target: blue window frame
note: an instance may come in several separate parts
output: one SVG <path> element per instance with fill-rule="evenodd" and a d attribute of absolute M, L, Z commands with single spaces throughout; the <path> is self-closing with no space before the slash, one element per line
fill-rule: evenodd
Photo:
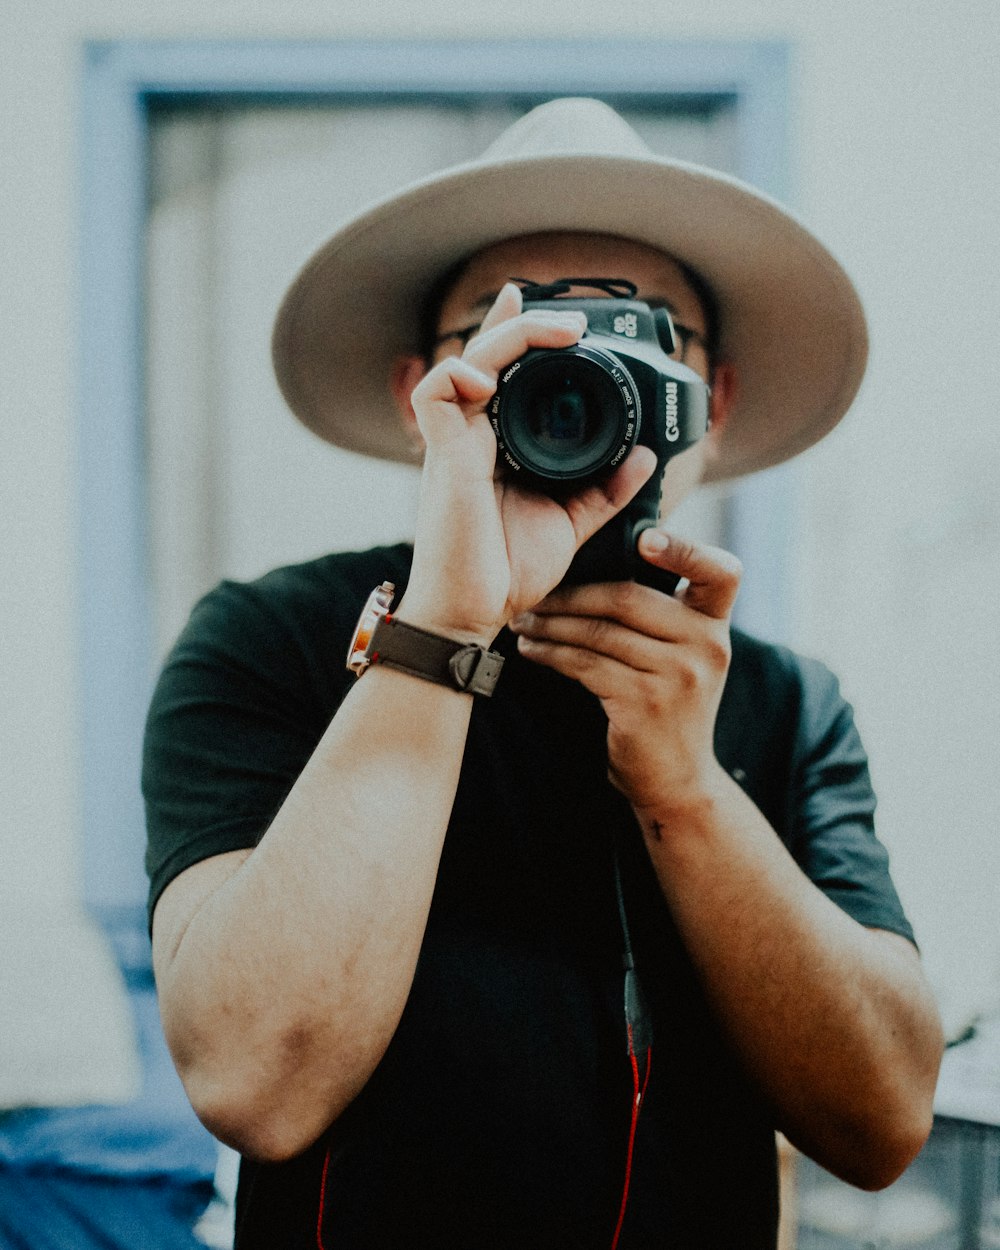
<path fill-rule="evenodd" d="M 149 109 L 157 101 L 217 103 L 222 99 L 256 102 L 366 101 L 406 97 L 543 99 L 566 94 L 596 95 L 613 102 L 726 104 L 735 111 L 740 175 L 785 203 L 790 200 L 788 109 L 789 47 L 782 42 L 592 41 L 318 41 L 306 42 L 92 42 L 85 44 L 82 80 L 79 435 L 80 647 L 82 713 L 84 880 L 85 900 L 107 923 L 133 925 L 142 914 L 147 889 L 141 859 L 143 816 L 138 788 L 142 727 L 152 683 L 152 632 L 145 486 L 143 272 Z M 793 481 L 781 468 L 752 479 L 735 491 L 730 516 L 730 541 L 751 571 L 740 604 L 740 624 L 775 638 L 782 635 L 787 614 Z"/>

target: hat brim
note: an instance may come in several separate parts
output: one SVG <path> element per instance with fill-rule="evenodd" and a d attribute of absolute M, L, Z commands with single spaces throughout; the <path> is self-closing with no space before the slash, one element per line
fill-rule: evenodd
<path fill-rule="evenodd" d="M 418 349 L 420 309 L 429 286 L 454 263 L 499 240 L 538 232 L 571 231 L 622 236 L 659 249 L 695 269 L 714 290 L 720 309 L 720 355 L 736 365 L 737 397 L 708 476 L 720 481 L 786 461 L 820 440 L 845 413 L 861 384 L 869 344 L 863 308 L 851 281 L 831 253 L 783 207 L 748 185 L 712 170 L 667 159 L 585 155 L 548 155 L 467 165 L 432 176 L 368 210 L 331 237 L 311 258 L 289 288 L 276 319 L 272 345 L 275 371 L 282 393 L 295 414 L 320 437 L 351 450 L 394 461 L 417 463 L 419 456 L 396 410 L 388 385 L 395 358 Z"/>

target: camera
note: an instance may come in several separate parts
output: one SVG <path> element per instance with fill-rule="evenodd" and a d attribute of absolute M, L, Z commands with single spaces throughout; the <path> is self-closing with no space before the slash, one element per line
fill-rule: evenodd
<path fill-rule="evenodd" d="M 678 578 L 647 563 L 636 551 L 640 533 L 658 522 L 662 479 L 668 460 L 705 436 L 709 421 L 709 388 L 701 375 L 672 357 L 677 340 L 669 312 L 636 299 L 635 285 L 620 279 L 565 279 L 547 286 L 525 285 L 522 291 L 523 309 L 583 310 L 588 327 L 577 345 L 556 349 L 531 349 L 502 372 L 488 410 L 505 472 L 515 474 L 532 488 L 557 497 L 609 476 L 637 443 L 652 447 L 659 466 L 627 507 L 587 541 L 576 554 L 564 581 L 570 584 L 633 579 L 672 593 Z M 573 287 L 605 289 L 607 297 L 577 298 L 567 294 Z"/>

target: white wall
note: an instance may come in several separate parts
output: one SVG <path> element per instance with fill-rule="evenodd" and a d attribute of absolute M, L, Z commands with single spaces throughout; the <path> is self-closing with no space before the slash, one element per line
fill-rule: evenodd
<path fill-rule="evenodd" d="M 4 241 L 4 278 L 0 286 L 0 365 L 3 447 L 0 463 L 0 700 L 0 877 L 32 895 L 73 894 L 78 877 L 79 761 L 74 483 L 78 71 L 83 38 L 360 36 L 541 37 L 640 35 L 703 38 L 788 38 L 795 47 L 794 179 L 799 210 L 855 275 L 871 314 L 874 348 L 870 375 L 859 403 L 841 431 L 802 463 L 798 643 L 839 670 L 873 751 L 882 799 L 882 830 L 935 979 L 956 1013 L 1000 981 L 1000 842 L 994 831 L 1000 786 L 993 760 L 1000 694 L 996 649 L 998 606 L 995 397 L 998 379 L 993 352 L 1000 311 L 992 235 L 998 194 L 1000 7 L 992 0 L 953 0 L 947 8 L 921 0 L 811 5 L 770 0 L 697 6 L 662 0 L 624 8 L 593 0 L 462 0 L 461 5 L 385 0 L 374 11 L 317 0 L 284 3 L 116 0 L 2 0 L 3 68 L 0 80 L 0 236 Z"/>

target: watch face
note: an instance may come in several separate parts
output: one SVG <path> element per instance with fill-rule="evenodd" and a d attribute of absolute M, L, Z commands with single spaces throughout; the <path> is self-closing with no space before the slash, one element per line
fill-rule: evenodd
<path fill-rule="evenodd" d="M 386 582 L 372 591 L 361 613 L 348 651 L 347 668 L 359 675 L 369 666 L 371 641 L 378 621 L 387 614 L 391 605 L 395 588 L 393 583 Z"/>

